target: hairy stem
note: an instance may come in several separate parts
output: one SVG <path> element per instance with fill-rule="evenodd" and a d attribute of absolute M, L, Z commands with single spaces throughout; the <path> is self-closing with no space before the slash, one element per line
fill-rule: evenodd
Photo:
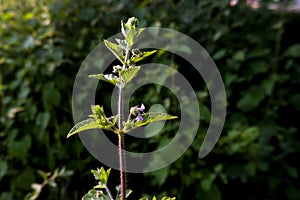
<path fill-rule="evenodd" d="M 119 161 L 120 175 L 121 189 L 120 187 L 121 195 L 121 200 L 125 200 L 126 192 L 126 182 L 125 163 L 126 163 L 125 156 L 123 150 L 125 147 L 124 138 L 124 134 L 122 131 L 122 121 L 123 113 L 122 111 L 123 107 L 122 86 L 123 88 L 122 84 L 119 88 L 118 107 L 118 115 L 119 113 L 118 124 L 119 130 L 121 131 L 119 135 L 118 136 L 119 142 L 118 140 L 119 156 Z M 123 67 L 123 71 L 126 67 L 127 61 L 128 61 L 130 53 L 130 48 L 126 50 L 125 55 Z"/>
<path fill-rule="evenodd" d="M 123 134 L 119 134 L 119 154 L 120 170 L 120 178 L 121 186 L 120 190 L 121 194 L 121 200 L 125 200 L 126 183 L 125 164 L 125 160 L 124 155 L 122 149 L 123 151 L 124 143 L 124 137 L 123 139 L 124 135 Z"/>
<path fill-rule="evenodd" d="M 123 65 L 123 69 L 125 69 L 127 62 L 129 58 L 130 53 L 130 49 L 127 49 L 125 55 L 125 59 L 124 57 L 125 64 Z"/>
<path fill-rule="evenodd" d="M 110 191 L 108 187 L 106 186 L 105 188 L 107 193 L 108 193 L 109 198 L 112 200 L 114 200 Z"/>
<path fill-rule="evenodd" d="M 121 195 L 121 200 L 125 200 L 126 183 L 125 164 L 125 157 L 123 153 L 124 145 L 124 135 L 121 131 L 120 133 L 118 136 L 119 142 L 118 140 L 119 154 L 119 163 L 120 173 L 120 177 L 121 189 L 120 187 Z M 119 116 L 118 121 L 118 126 L 120 130 L 122 130 L 122 106 L 123 102 L 122 95 L 122 87 L 119 87 L 118 107 L 118 112 Z"/>

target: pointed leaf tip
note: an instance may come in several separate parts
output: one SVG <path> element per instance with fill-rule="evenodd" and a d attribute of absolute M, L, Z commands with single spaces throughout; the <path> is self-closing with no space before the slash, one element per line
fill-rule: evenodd
<path fill-rule="evenodd" d="M 124 64 L 124 60 L 123 51 L 120 46 L 107 40 L 104 40 L 105 45 L 116 57 L 116 58 L 120 60 L 122 64 Z"/>
<path fill-rule="evenodd" d="M 131 62 L 135 63 L 153 54 L 157 52 L 157 50 L 154 50 L 150 51 L 142 51 L 140 52 L 135 56 L 130 59 Z"/>
<path fill-rule="evenodd" d="M 94 119 L 86 119 L 88 120 L 84 120 L 76 124 L 75 125 L 69 132 L 67 136 L 67 138 L 68 138 L 73 135 L 82 131 L 88 130 L 91 129 L 99 128 L 99 126 L 96 120 Z"/>
<path fill-rule="evenodd" d="M 90 78 L 93 78 L 108 82 L 112 84 L 117 85 L 119 82 L 119 78 L 116 76 L 112 74 L 95 74 L 87 76 Z"/>

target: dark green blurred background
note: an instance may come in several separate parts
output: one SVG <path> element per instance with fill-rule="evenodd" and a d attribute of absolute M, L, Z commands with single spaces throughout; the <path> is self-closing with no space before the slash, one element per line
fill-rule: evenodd
<path fill-rule="evenodd" d="M 228 101 L 228 111 L 224 130 L 217 144 L 211 153 L 203 159 L 198 159 L 198 152 L 210 119 L 210 102 L 205 85 L 192 76 L 193 72 L 181 59 L 169 54 L 160 54 L 152 58 L 152 62 L 171 64 L 184 73 L 197 90 L 202 114 L 198 136 L 188 151 L 176 162 L 164 169 L 149 174 L 128 174 L 128 187 L 135 191 L 130 199 L 135 199 L 144 194 L 177 196 L 179 200 L 199 199 L 203 200 L 234 199 L 300 199 L 299 163 L 300 149 L 299 123 L 300 105 L 300 15 L 282 8 L 273 11 L 266 7 L 273 1 L 263 1 L 258 9 L 249 8 L 242 0 L 236 6 L 230 6 L 228 1 L 187 1 L 183 0 L 151 1 L 107 0 L 103 1 L 89 0 L 43 0 L 0 0 L 0 179 L 0 200 L 11 200 L 22 199 L 32 190 L 31 183 L 43 183 L 42 171 L 53 173 L 64 168 L 74 173 L 63 173 L 56 180 L 57 185 L 47 185 L 43 189 L 38 199 L 69 200 L 79 199 L 96 183 L 89 170 L 103 165 L 88 153 L 77 136 L 66 140 L 67 133 L 73 125 L 71 99 L 73 83 L 81 63 L 90 51 L 103 39 L 120 32 L 120 21 L 135 16 L 139 18 L 141 26 L 159 26 L 179 31 L 193 38 L 205 48 L 215 61 L 224 80 Z M 178 110 L 174 97 L 166 92 L 158 92 L 157 86 L 141 88 L 132 100 L 138 102 L 140 98 L 148 105 L 161 101 L 165 102 L 167 110 Z M 164 145 L 171 140 L 176 127 L 166 123 L 166 128 L 161 132 L 162 137 L 154 137 L 143 143 L 127 141 L 128 148 L 135 149 Z M 110 102 L 110 89 L 99 88 L 102 92 L 100 98 L 104 104 Z M 110 184 L 114 187 L 118 182 L 118 172 L 113 170 Z"/>

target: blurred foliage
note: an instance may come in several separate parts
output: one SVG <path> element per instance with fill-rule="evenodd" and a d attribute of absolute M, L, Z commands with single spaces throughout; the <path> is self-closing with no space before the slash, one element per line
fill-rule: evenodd
<path fill-rule="evenodd" d="M 299 30 L 294 29 L 300 25 L 299 15 L 293 13 L 270 11 L 263 5 L 260 9 L 252 10 L 243 3 L 230 7 L 227 1 L 186 1 L 182 0 L 154 1 L 145 0 L 141 1 L 115 0 L 98 1 L 94 0 L 85 1 L 73 0 L 60 1 L 54 0 L 23 0 L 17 1 L 1 0 L 0 5 L 0 181 L 0 200 L 24 199 L 27 193 L 32 191 L 30 184 L 44 182 L 37 171 L 50 171 L 54 173 L 57 168 L 65 168 L 74 171 L 73 176 L 56 180 L 57 188 L 45 187 L 40 195 L 40 199 L 78 199 L 94 185 L 89 170 L 100 165 L 85 149 L 79 139 L 75 137 L 70 141 L 65 140 L 66 133 L 73 126 L 71 102 L 72 86 L 79 66 L 89 51 L 104 39 L 119 32 L 119 20 L 134 16 L 138 17 L 142 26 L 158 26 L 172 28 L 188 35 L 200 43 L 210 54 L 220 70 L 225 83 L 228 102 L 228 111 L 225 127 L 219 141 L 212 152 L 203 159 L 198 159 L 198 152 L 209 122 L 210 101 L 205 87 L 194 74 L 193 67 L 186 67 L 186 62 L 175 56 L 167 54 L 157 55 L 153 61 L 172 65 L 185 75 L 197 92 L 203 117 L 198 135 L 191 148 L 178 160 L 167 168 L 143 175 L 128 175 L 130 188 L 141 193 L 162 196 L 166 194 L 182 199 L 300 199 L 299 169 L 300 143 L 298 118 L 300 109 L 299 103 L 300 47 Z M 150 86 L 137 91 L 135 96 L 142 98 L 145 104 L 164 103 L 166 109 L 176 113 L 178 104 L 165 88 Z M 134 143 L 128 147 L 141 151 L 150 148 L 163 146 L 170 141 L 178 125 L 167 123 L 160 137 L 154 137 L 142 143 Z M 128 138 L 128 145 L 134 139 Z M 139 103 L 139 98 L 131 101 Z M 115 176 L 113 170 L 111 176 Z"/>

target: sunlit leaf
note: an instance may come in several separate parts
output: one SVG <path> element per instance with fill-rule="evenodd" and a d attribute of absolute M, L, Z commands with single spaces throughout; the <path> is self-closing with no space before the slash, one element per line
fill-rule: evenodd
<path fill-rule="evenodd" d="M 144 120 L 138 121 L 135 119 L 125 124 L 124 132 L 127 132 L 135 128 L 147 125 L 148 124 L 157 121 L 162 121 L 174 119 L 178 118 L 177 116 L 173 116 L 165 113 L 157 112 L 149 112 L 151 113 L 146 113 L 142 114 L 142 119 Z"/>
<path fill-rule="evenodd" d="M 127 29 L 131 30 L 131 29 L 135 30 L 138 26 L 139 24 L 139 20 L 135 17 L 130 17 L 126 23 L 127 24 L 125 24 Z"/>
<path fill-rule="evenodd" d="M 128 197 L 132 192 L 132 190 L 128 190 L 130 189 L 126 190 L 125 197 L 125 198 L 129 198 Z M 118 193 L 118 197 L 117 195 L 116 200 L 121 200 L 121 196 L 119 191 Z"/>
<path fill-rule="evenodd" d="M 121 24 L 121 31 L 124 37 L 126 37 L 127 34 L 126 25 L 123 21 L 122 19 Z"/>
<path fill-rule="evenodd" d="M 126 190 L 126 196 L 125 194 L 126 198 L 132 193 L 132 190 Z"/>
<path fill-rule="evenodd" d="M 152 122 L 159 121 L 169 120 L 178 118 L 177 116 L 173 116 L 165 113 L 155 112 L 149 112 L 151 113 L 146 113 L 142 114 L 143 121 L 139 121 L 135 123 L 138 127 L 146 125 Z"/>
<path fill-rule="evenodd" d="M 117 58 L 124 64 L 124 60 L 123 51 L 120 46 L 107 40 L 104 40 L 104 42 L 106 46 L 116 57 Z"/>
<path fill-rule="evenodd" d="M 136 33 L 136 37 L 139 37 L 141 33 L 146 29 L 144 28 L 139 28 L 137 32 Z"/>
<path fill-rule="evenodd" d="M 122 70 L 120 73 L 121 78 L 122 76 L 124 83 L 125 81 L 125 84 L 131 81 L 137 74 L 140 69 L 140 67 L 138 66 L 134 67 L 129 67 L 128 69 Z"/>
<path fill-rule="evenodd" d="M 95 186 L 97 187 L 95 188 L 99 188 L 98 186 L 100 186 L 100 188 L 101 188 L 105 188 L 108 180 L 109 175 L 111 170 L 110 167 L 106 172 L 105 170 L 102 166 L 100 169 L 95 170 L 91 170 L 91 172 L 94 176 L 96 180 L 99 180 L 99 185 Z"/>
<path fill-rule="evenodd" d="M 76 124 L 75 125 L 69 132 L 67 136 L 67 138 L 73 135 L 82 131 L 93 129 L 100 128 L 99 124 L 98 124 L 96 119 L 86 119 L 88 120 L 84 120 Z"/>
<path fill-rule="evenodd" d="M 135 31 L 136 33 L 135 29 L 131 29 L 127 31 L 127 35 L 125 39 L 129 46 L 130 47 L 134 44 L 135 40 Z"/>
<path fill-rule="evenodd" d="M 160 200 L 176 200 L 176 197 L 171 197 L 173 198 L 168 197 L 164 197 Z"/>
<path fill-rule="evenodd" d="M 82 197 L 82 200 L 106 200 L 111 199 L 101 191 L 94 189 L 91 190 L 86 194 Z"/>
<path fill-rule="evenodd" d="M 162 197 L 161 200 L 176 200 L 176 198 L 175 197 L 169 198 L 171 197 Z M 149 198 L 147 197 L 143 197 L 143 198 L 138 199 L 140 200 L 149 200 Z M 157 199 L 154 195 L 152 199 L 153 200 L 157 200 Z"/>
<path fill-rule="evenodd" d="M 135 63 L 155 53 L 156 52 L 158 51 L 156 50 L 152 50 L 154 51 L 144 51 L 146 52 L 141 51 L 137 56 L 134 56 L 130 59 L 131 63 Z"/>
<path fill-rule="evenodd" d="M 119 78 L 116 76 L 112 74 L 95 74 L 93 75 L 89 75 L 88 77 L 97 79 L 111 83 L 115 85 L 117 85 L 119 81 Z"/>
<path fill-rule="evenodd" d="M 103 107 L 102 107 L 98 105 L 91 105 L 92 113 L 93 114 L 89 115 L 90 119 L 84 120 L 76 124 L 69 132 L 67 136 L 67 138 L 79 132 L 91 129 L 96 129 L 96 128 L 108 130 L 112 131 L 116 133 L 119 133 L 118 129 L 114 126 L 118 118 L 118 115 L 109 117 L 108 119 L 106 116 Z"/>
<path fill-rule="evenodd" d="M 98 105 L 91 105 L 91 108 L 92 112 L 96 117 L 96 118 L 100 119 L 102 118 L 106 118 L 106 117 L 103 107 Z"/>
<path fill-rule="evenodd" d="M 120 48 L 124 50 L 125 51 L 127 51 L 125 50 L 129 48 L 128 42 L 127 44 L 126 40 L 116 39 L 116 40 L 118 43 Z"/>

